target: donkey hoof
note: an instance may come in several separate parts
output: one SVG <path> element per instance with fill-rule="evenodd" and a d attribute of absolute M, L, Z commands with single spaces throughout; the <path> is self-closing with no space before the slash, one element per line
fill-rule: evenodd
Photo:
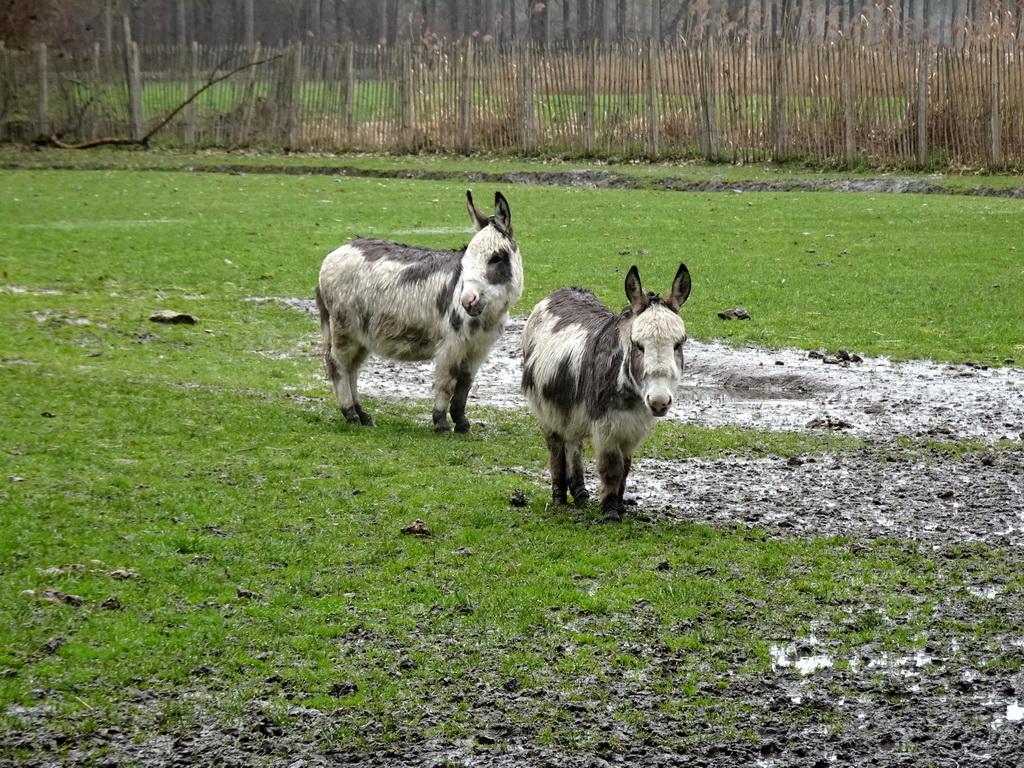
<path fill-rule="evenodd" d="M 464 422 L 457 422 L 455 426 L 455 432 L 465 434 L 471 432 L 471 424 L 468 420 Z"/>
<path fill-rule="evenodd" d="M 624 519 L 625 513 L 624 507 L 618 505 L 605 507 L 603 510 L 602 523 L 616 523 L 620 522 Z"/>
<path fill-rule="evenodd" d="M 582 506 L 588 504 L 590 501 L 590 494 L 585 488 L 572 493 L 575 506 Z"/>
<path fill-rule="evenodd" d="M 347 423 L 355 425 L 364 424 L 373 424 L 372 418 L 357 406 L 351 406 L 346 408 L 342 408 L 342 412 L 346 419 Z"/>

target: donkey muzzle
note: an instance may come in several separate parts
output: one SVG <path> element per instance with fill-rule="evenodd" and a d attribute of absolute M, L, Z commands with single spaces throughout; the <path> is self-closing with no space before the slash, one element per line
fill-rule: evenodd
<path fill-rule="evenodd" d="M 667 414 L 671 407 L 673 400 L 672 395 L 667 394 L 648 395 L 646 398 L 646 404 L 651 413 L 656 417 L 661 417 Z"/>
<path fill-rule="evenodd" d="M 467 290 L 461 296 L 460 301 L 466 313 L 472 317 L 478 317 L 483 311 L 483 305 L 479 300 L 479 295 L 475 292 Z"/>

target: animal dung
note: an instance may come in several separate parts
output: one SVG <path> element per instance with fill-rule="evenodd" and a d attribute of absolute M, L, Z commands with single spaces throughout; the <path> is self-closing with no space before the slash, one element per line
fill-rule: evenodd
<path fill-rule="evenodd" d="M 198 323 L 198 318 L 192 315 L 171 310 L 157 310 L 148 318 L 152 322 L 167 324 L 187 324 L 192 325 Z"/>
<path fill-rule="evenodd" d="M 747 320 L 751 318 L 746 308 L 742 306 L 738 306 L 738 307 L 721 311 L 717 313 L 719 318 L 728 320 L 729 319 L 734 319 Z"/>
<path fill-rule="evenodd" d="M 421 519 L 416 519 L 413 523 L 402 528 L 401 529 L 401 533 L 407 535 L 411 535 L 425 538 L 433 536 L 432 532 L 426 524 Z"/>

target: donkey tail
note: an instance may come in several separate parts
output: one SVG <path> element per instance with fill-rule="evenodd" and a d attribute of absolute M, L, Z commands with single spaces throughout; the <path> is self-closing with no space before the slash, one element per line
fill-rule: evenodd
<path fill-rule="evenodd" d="M 316 287 L 315 301 L 319 314 L 321 334 L 322 334 L 322 350 L 323 358 L 329 372 L 332 372 L 333 363 L 332 346 L 331 316 L 324 300 L 320 285 Z"/>

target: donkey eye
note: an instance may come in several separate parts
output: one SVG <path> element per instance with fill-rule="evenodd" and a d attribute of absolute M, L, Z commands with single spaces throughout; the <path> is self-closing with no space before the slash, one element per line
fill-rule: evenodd
<path fill-rule="evenodd" d="M 504 253 L 499 251 L 494 253 L 490 258 L 488 264 L 493 265 L 498 264 L 505 260 Z"/>
<path fill-rule="evenodd" d="M 634 346 L 637 351 L 642 354 L 645 352 L 645 348 L 643 344 L 640 342 L 634 341 Z"/>
<path fill-rule="evenodd" d="M 677 341 L 674 345 L 674 351 L 677 352 L 681 351 L 683 346 L 683 341 Z"/>

